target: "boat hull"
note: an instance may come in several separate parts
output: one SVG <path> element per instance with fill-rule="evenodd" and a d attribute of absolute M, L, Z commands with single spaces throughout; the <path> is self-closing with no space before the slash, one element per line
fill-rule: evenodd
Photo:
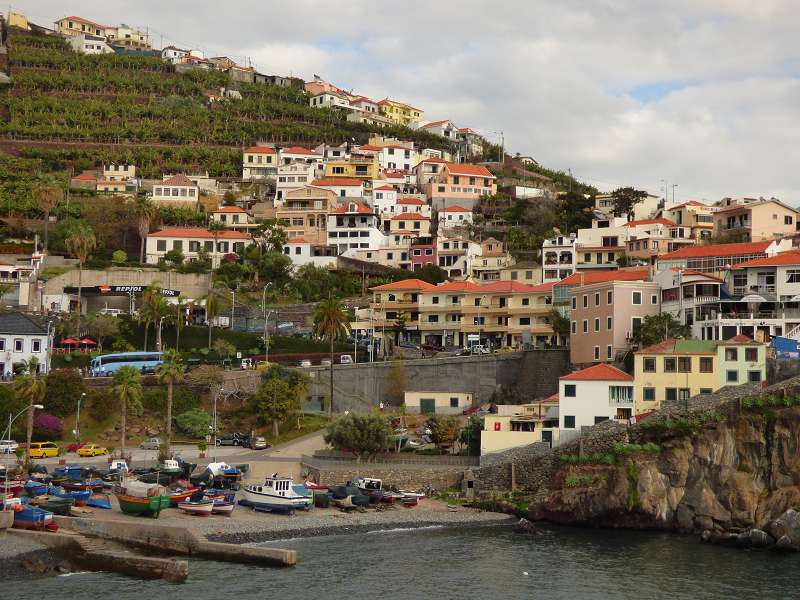
<path fill-rule="evenodd" d="M 169 497 L 165 496 L 156 496 L 141 498 L 116 494 L 121 511 L 126 514 L 156 518 L 160 515 L 161 510 L 169 506 Z"/>
<path fill-rule="evenodd" d="M 213 502 L 182 502 L 178 503 L 178 507 L 184 512 L 191 515 L 202 516 L 207 516 L 211 514 L 213 509 Z"/>
<path fill-rule="evenodd" d="M 230 516 L 236 507 L 235 502 L 214 502 L 212 509 L 213 514 L 225 515 Z"/>
<path fill-rule="evenodd" d="M 307 497 L 285 497 L 269 494 L 253 492 L 246 490 L 242 490 L 239 505 L 250 507 L 257 511 L 276 512 L 291 512 L 297 510 L 310 510 L 313 504 L 313 498 Z"/>
<path fill-rule="evenodd" d="M 32 507 L 26 507 L 21 510 L 15 512 L 14 515 L 13 527 L 19 529 L 45 529 L 52 520 L 53 514 L 40 508 Z"/>

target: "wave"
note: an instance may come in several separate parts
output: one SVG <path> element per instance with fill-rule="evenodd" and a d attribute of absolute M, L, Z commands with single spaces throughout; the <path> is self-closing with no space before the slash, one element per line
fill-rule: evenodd
<path fill-rule="evenodd" d="M 453 526 L 444 524 L 442 525 L 431 525 L 411 527 L 402 527 L 371 530 L 364 533 L 369 534 L 375 534 L 392 533 L 414 531 L 436 529 L 441 529 Z"/>

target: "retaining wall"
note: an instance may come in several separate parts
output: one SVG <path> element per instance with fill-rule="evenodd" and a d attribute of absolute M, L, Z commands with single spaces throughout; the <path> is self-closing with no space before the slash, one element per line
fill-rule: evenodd
<path fill-rule="evenodd" d="M 381 479 L 386 487 L 391 486 L 403 489 L 411 489 L 430 488 L 441 490 L 459 486 L 463 477 L 464 467 L 452 466 L 442 466 L 436 467 L 428 465 L 388 464 L 345 462 L 329 462 L 310 460 L 304 460 L 301 465 L 308 469 L 311 476 L 322 485 L 341 485 L 360 476 L 367 476 Z"/>

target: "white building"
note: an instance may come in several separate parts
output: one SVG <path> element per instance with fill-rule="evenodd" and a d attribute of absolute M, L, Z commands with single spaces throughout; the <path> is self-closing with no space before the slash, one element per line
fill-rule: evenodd
<path fill-rule="evenodd" d="M 424 159 L 414 166 L 413 170 L 414 172 L 416 183 L 418 186 L 422 186 L 430 182 L 435 177 L 439 175 L 444 167 L 449 163 L 444 159 L 432 157 Z"/>
<path fill-rule="evenodd" d="M 290 257 L 294 266 L 299 267 L 308 264 L 323 268 L 331 268 L 336 266 L 337 262 L 337 248 L 333 246 L 320 245 L 309 242 L 302 238 L 292 238 L 287 241 L 283 248 L 285 254 Z"/>
<path fill-rule="evenodd" d="M 449 278 L 463 279 L 471 273 L 472 264 L 476 257 L 481 254 L 481 244 L 457 237 L 447 237 L 443 235 L 438 235 L 436 239 L 438 266 L 446 272 Z"/>
<path fill-rule="evenodd" d="M 417 197 L 405 196 L 397 199 L 395 210 L 395 212 L 414 212 L 419 213 L 430 219 L 432 215 L 431 206 L 424 200 Z"/>
<path fill-rule="evenodd" d="M 211 221 L 222 224 L 226 228 L 245 232 L 257 228 L 258 224 L 254 220 L 244 209 L 238 206 L 222 206 L 211 213 Z"/>
<path fill-rule="evenodd" d="M 106 42 L 106 38 L 101 36 L 85 33 L 67 37 L 67 41 L 72 48 L 74 52 L 82 54 L 92 55 L 96 55 L 113 53 L 114 51 Z"/>
<path fill-rule="evenodd" d="M 292 162 L 289 164 L 282 164 L 277 168 L 276 183 L 276 205 L 282 205 L 286 197 L 286 193 L 290 190 L 304 187 L 310 184 L 315 178 L 318 173 L 316 165 L 303 162 Z"/>
<path fill-rule="evenodd" d="M 347 109 L 351 108 L 350 101 L 346 95 L 337 93 L 332 91 L 326 91 L 311 97 L 309 100 L 309 106 L 316 108 L 342 108 Z"/>
<path fill-rule="evenodd" d="M 438 227 L 440 231 L 448 228 L 470 226 L 473 222 L 473 215 L 472 211 L 463 207 L 456 205 L 442 208 L 438 213 Z"/>
<path fill-rule="evenodd" d="M 173 64 L 180 64 L 186 62 L 191 58 L 200 59 L 204 59 L 204 53 L 199 50 L 192 50 L 182 49 L 172 45 L 162 48 L 161 55 L 163 61 Z"/>
<path fill-rule="evenodd" d="M 373 154 L 378 157 L 379 163 L 381 169 L 394 169 L 406 171 L 410 171 L 416 166 L 419 161 L 419 155 L 410 142 L 406 145 L 400 144 L 371 144 L 363 145 L 358 149 L 361 152 Z"/>
<path fill-rule="evenodd" d="M 398 196 L 397 190 L 392 185 L 382 185 L 373 188 L 372 201 L 373 206 L 379 214 L 389 213 L 393 214 L 397 212 L 396 207 Z"/>
<path fill-rule="evenodd" d="M 426 123 L 419 126 L 420 129 L 439 136 L 444 137 L 450 140 L 456 141 L 458 137 L 459 128 L 449 120 L 440 120 Z"/>
<path fill-rule="evenodd" d="M 350 249 L 375 249 L 387 245 L 387 237 L 379 230 L 379 218 L 371 208 L 362 202 L 350 200 L 330 211 L 328 218 L 328 244 L 337 246 L 340 254 Z"/>
<path fill-rule="evenodd" d="M 243 151 L 242 178 L 259 180 L 273 177 L 277 174 L 278 159 L 278 155 L 275 147 L 265 146 L 252 146 Z"/>
<path fill-rule="evenodd" d="M 197 203 L 199 196 L 199 187 L 184 175 L 179 174 L 167 177 L 159 184 L 154 185 L 153 189 L 152 198 L 153 202 L 160 204 L 172 204 Z"/>
<path fill-rule="evenodd" d="M 360 199 L 364 197 L 363 181 L 357 178 L 335 177 L 329 178 L 322 178 L 312 181 L 311 185 L 332 191 L 340 198 L 356 199 Z"/>
<path fill-rule="evenodd" d="M 2 371 L 4 376 L 10 376 L 14 374 L 14 367 L 35 357 L 38 362 L 37 373 L 48 373 L 50 366 L 50 332 L 47 326 L 29 315 L 19 312 L 0 312 L 0 357 L 2 357 Z"/>
<path fill-rule="evenodd" d="M 543 242 L 542 251 L 543 270 L 542 273 L 542 283 L 556 282 L 564 279 L 574 273 L 576 260 L 576 235 L 571 233 L 568 237 L 560 234 L 547 239 Z"/>
<path fill-rule="evenodd" d="M 661 288 L 661 311 L 672 314 L 681 324 L 692 325 L 698 320 L 704 320 L 710 317 L 718 307 L 723 281 L 711 275 L 679 267 L 674 267 L 667 270 L 660 271 L 652 278 Z"/>
<path fill-rule="evenodd" d="M 278 152 L 279 160 L 279 164 L 284 165 L 296 162 L 300 162 L 317 165 L 317 168 L 324 173 L 323 156 L 317 151 L 298 146 L 291 146 L 293 147 L 281 148 Z"/>
<path fill-rule="evenodd" d="M 601 363 L 569 374 L 559 378 L 559 425 L 563 440 L 565 432 L 572 431 L 579 433 L 582 427 L 592 426 L 606 420 L 612 419 L 627 420 L 633 415 L 633 376 L 605 363 Z"/>
<path fill-rule="evenodd" d="M 241 255 L 247 245 L 251 244 L 251 237 L 248 233 L 232 230 L 214 232 L 203 229 L 170 227 L 159 230 L 147 235 L 146 242 L 146 263 L 151 264 L 157 264 L 163 259 L 167 252 L 174 250 L 181 252 L 186 260 L 191 262 L 200 259 L 202 254 L 206 254 L 211 261 L 213 268 L 217 268 L 225 255 L 233 253 Z"/>

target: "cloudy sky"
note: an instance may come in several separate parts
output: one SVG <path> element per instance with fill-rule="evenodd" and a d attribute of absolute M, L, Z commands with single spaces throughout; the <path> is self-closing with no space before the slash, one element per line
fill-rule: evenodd
<path fill-rule="evenodd" d="M 264 72 L 310 77 L 315 73 L 344 88 L 378 99 L 388 95 L 424 109 L 428 119 L 450 118 L 460 126 L 471 127 L 498 141 L 502 130 L 508 150 L 534 156 L 545 167 L 567 170 L 602 189 L 629 184 L 663 195 L 663 179 L 679 199 L 717 199 L 723 196 L 774 195 L 796 206 L 800 200 L 800 102 L 800 46 L 797 42 L 800 8 L 791 0 L 674 0 L 667 2 L 632 0 L 485 1 L 447 0 L 390 2 L 350 0 L 335 3 L 312 0 L 273 1 L 143 0 L 18 0 L 13 6 L 35 22 L 48 22 L 71 13 L 111 25 L 120 22 L 150 28 L 155 45 L 173 43 L 252 62 Z"/>

